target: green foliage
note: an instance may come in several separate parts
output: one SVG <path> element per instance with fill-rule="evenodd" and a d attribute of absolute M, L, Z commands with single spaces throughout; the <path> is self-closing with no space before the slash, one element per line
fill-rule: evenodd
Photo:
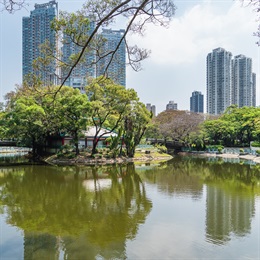
<path fill-rule="evenodd" d="M 210 144 L 221 144 L 227 146 L 249 146 L 251 141 L 260 141 L 260 108 L 250 107 L 245 107 L 239 108 L 233 105 L 226 109 L 226 112 L 217 119 L 213 120 L 207 120 L 203 123 L 202 130 L 203 134 Z"/>
<path fill-rule="evenodd" d="M 224 146 L 222 145 L 209 145 L 207 146 L 206 147 L 207 150 L 211 150 L 218 151 L 220 154 L 224 148 Z"/>
<path fill-rule="evenodd" d="M 72 138 L 73 152 L 67 147 L 63 147 L 58 156 L 72 153 L 79 154 L 79 149 L 78 145 L 80 137 L 83 136 L 83 132 L 91 123 L 96 127 L 95 140 L 99 140 L 104 134 L 107 134 L 118 131 L 117 135 L 110 138 L 110 150 L 113 157 L 121 156 L 123 149 L 123 136 L 126 147 L 127 154 L 133 156 L 135 147 L 140 143 L 147 125 L 150 121 L 150 114 L 142 103 L 138 101 L 136 92 L 115 84 L 110 80 L 103 77 L 93 81 L 87 89 L 89 96 L 91 96 L 90 102 L 86 94 L 81 94 L 79 90 L 64 86 L 60 89 L 54 86 L 44 88 L 40 85 L 34 85 L 37 81 L 29 83 L 19 90 L 16 94 L 11 97 L 10 104 L 7 112 L 0 112 L 0 135 L 9 138 L 19 137 L 19 143 L 27 144 L 28 146 L 33 147 L 33 154 L 38 155 L 50 136 L 57 136 L 61 133 L 65 133 Z M 97 141 L 92 150 L 92 155 L 98 152 Z M 100 131 L 105 129 L 104 133 L 100 135 Z"/>
<path fill-rule="evenodd" d="M 92 154 L 97 152 L 96 148 L 98 141 L 103 135 L 111 133 L 114 131 L 118 130 L 118 137 L 111 138 L 110 141 L 111 149 L 116 149 L 121 137 L 123 121 L 125 116 L 131 108 L 131 103 L 138 100 L 137 93 L 132 89 L 127 89 L 124 87 L 116 84 L 110 79 L 104 77 L 100 77 L 91 81 L 86 88 L 86 92 L 89 97 L 90 95 L 90 100 L 92 107 L 91 115 L 92 125 L 94 125 L 96 129 L 94 140 L 98 140 L 93 144 Z M 101 135 L 101 130 L 105 129 L 105 130 Z"/>
<path fill-rule="evenodd" d="M 147 126 L 151 119 L 149 111 L 148 111 L 143 103 L 136 101 L 138 102 L 132 102 L 131 106 L 129 106 L 127 113 L 124 118 L 124 141 L 126 148 L 127 156 L 132 157 L 134 157 L 135 149 L 136 147 L 140 142 L 145 132 Z"/>
<path fill-rule="evenodd" d="M 260 155 L 260 150 L 256 150 L 256 153 L 259 157 Z"/>
<path fill-rule="evenodd" d="M 251 145 L 253 147 L 260 147 L 260 142 L 252 142 Z"/>
<path fill-rule="evenodd" d="M 55 100 L 55 113 L 58 120 L 59 128 L 68 133 L 72 137 L 72 141 L 76 149 L 76 155 L 80 154 L 79 153 L 78 143 L 82 130 L 86 130 L 88 124 L 91 111 L 91 105 L 86 94 L 81 94 L 78 89 L 74 89 L 70 87 L 63 87 L 57 94 Z"/>
<path fill-rule="evenodd" d="M 159 153 L 167 153 L 167 149 L 166 146 L 158 144 L 155 145 L 155 146 Z"/>

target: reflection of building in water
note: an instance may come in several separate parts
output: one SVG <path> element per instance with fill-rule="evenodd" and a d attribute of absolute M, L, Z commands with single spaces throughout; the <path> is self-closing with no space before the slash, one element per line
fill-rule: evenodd
<path fill-rule="evenodd" d="M 222 189 L 214 187 L 208 185 L 207 188 L 206 216 L 206 236 L 208 241 L 217 244 L 223 244 L 230 240 L 230 236 L 232 232 L 239 236 L 243 236 L 250 232 L 251 226 L 251 220 L 254 215 L 254 197 L 245 197 L 237 196 L 233 193 L 227 193 Z"/>

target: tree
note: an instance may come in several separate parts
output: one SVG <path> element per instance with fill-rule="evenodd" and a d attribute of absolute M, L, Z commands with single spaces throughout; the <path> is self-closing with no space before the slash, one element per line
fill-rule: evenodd
<path fill-rule="evenodd" d="M 79 154 L 78 144 L 79 136 L 82 130 L 85 130 L 89 119 L 90 104 L 86 95 L 79 92 L 79 90 L 68 87 L 64 87 L 57 95 L 55 100 L 53 100 L 53 93 L 55 93 L 58 87 L 42 87 L 40 86 L 32 88 L 26 84 L 25 86 L 18 88 L 16 92 L 9 95 L 7 111 L 5 115 L 6 136 L 12 138 L 16 138 L 23 143 L 33 148 L 33 158 L 36 158 L 38 154 L 41 154 L 42 147 L 46 144 L 47 137 L 65 132 L 69 133 L 72 137 L 73 142 L 76 148 L 76 154 Z"/>
<path fill-rule="evenodd" d="M 43 108 L 34 101 L 36 100 L 32 97 L 21 97 L 16 100 L 13 106 L 11 111 L 6 114 L 6 119 L 8 126 L 8 131 L 7 135 L 10 137 L 14 137 L 26 144 L 32 147 L 33 158 L 36 158 L 38 154 L 38 149 L 40 145 L 44 144 L 45 139 L 47 132 L 46 118 L 46 114 Z"/>
<path fill-rule="evenodd" d="M 111 80 L 104 77 L 100 77 L 92 81 L 90 85 L 86 87 L 86 92 L 90 99 L 92 107 L 91 117 L 92 123 L 96 130 L 95 133 L 93 146 L 92 151 L 92 155 L 97 152 L 97 145 L 101 137 L 114 131 L 119 130 L 120 125 L 124 118 L 124 116 L 129 110 L 131 102 L 138 100 L 137 93 L 132 89 L 127 89 L 124 87 L 116 84 Z M 106 130 L 101 134 L 100 135 L 101 130 Z"/>
<path fill-rule="evenodd" d="M 184 111 L 176 110 L 168 110 L 170 111 L 166 111 L 159 114 L 156 119 L 159 123 L 159 130 L 165 140 L 169 139 L 186 143 L 188 143 L 190 134 L 199 131 L 199 126 L 204 120 L 204 115 L 196 113 Z"/>
<path fill-rule="evenodd" d="M 226 109 L 226 111 L 216 120 L 207 120 L 203 125 L 203 130 L 205 134 L 211 143 L 216 144 L 221 143 L 226 146 L 241 145 L 249 145 L 251 141 L 258 139 L 259 131 L 259 125 L 260 109 L 253 107 L 245 107 L 239 108 L 235 105 L 232 105 Z"/>
<path fill-rule="evenodd" d="M 151 119 L 151 115 L 150 113 L 146 108 L 144 104 L 138 101 L 133 101 L 130 106 L 128 112 L 124 118 L 124 140 L 123 138 L 126 148 L 127 156 L 132 157 L 134 157 L 135 151 L 136 146 L 139 144 L 146 130 L 147 126 Z"/>
<path fill-rule="evenodd" d="M 26 0 L 20 0 L 16 1 L 12 0 L 1 0 L 0 2 L 0 6 L 2 5 L 4 10 L 5 10 L 10 13 L 14 13 L 14 12 L 23 8 L 27 5 L 26 2 Z"/>
<path fill-rule="evenodd" d="M 91 105 L 86 94 L 81 94 L 78 89 L 74 89 L 70 87 L 65 86 L 65 87 L 61 89 L 56 98 L 54 102 L 54 113 L 57 117 L 60 131 L 63 131 L 71 135 L 73 143 L 75 147 L 77 156 L 79 153 L 79 149 L 78 145 L 79 141 L 79 138 L 82 133 L 82 131 L 87 129 L 87 125 L 90 120 L 91 110 Z"/>

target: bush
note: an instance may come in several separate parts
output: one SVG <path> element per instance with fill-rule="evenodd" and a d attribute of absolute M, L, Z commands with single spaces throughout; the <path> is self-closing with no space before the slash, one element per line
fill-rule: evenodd
<path fill-rule="evenodd" d="M 60 152 L 64 154 L 72 152 L 74 150 L 74 146 L 66 144 L 67 145 L 61 146 L 60 151 Z"/>
<path fill-rule="evenodd" d="M 260 156 L 260 150 L 256 150 L 256 155 Z"/>
<path fill-rule="evenodd" d="M 102 154 L 96 153 L 98 154 L 94 154 L 93 156 L 95 159 L 99 159 L 102 158 Z"/>
<path fill-rule="evenodd" d="M 218 153 L 222 153 L 223 147 L 224 146 L 220 146 L 217 148 L 218 152 Z"/>
<path fill-rule="evenodd" d="M 253 147 L 260 147 L 260 142 L 252 142 L 251 145 Z"/>
<path fill-rule="evenodd" d="M 167 149 L 166 146 L 157 144 L 155 147 L 156 147 L 159 153 L 167 153 Z"/>
<path fill-rule="evenodd" d="M 218 151 L 220 154 L 224 148 L 224 146 L 222 145 L 210 145 L 205 147 L 207 148 L 205 149 L 211 150 Z"/>

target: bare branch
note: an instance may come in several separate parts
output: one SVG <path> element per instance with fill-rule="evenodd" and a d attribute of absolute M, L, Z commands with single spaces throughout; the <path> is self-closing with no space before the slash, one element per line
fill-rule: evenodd
<path fill-rule="evenodd" d="M 27 3 L 26 5 L 26 0 L 20 0 L 16 1 L 10 0 L 2 0 L 0 1 L 0 5 L 2 5 L 3 6 L 2 11 L 5 10 L 10 13 L 14 13 L 16 11 L 20 10 L 25 7 L 29 5 Z"/>

